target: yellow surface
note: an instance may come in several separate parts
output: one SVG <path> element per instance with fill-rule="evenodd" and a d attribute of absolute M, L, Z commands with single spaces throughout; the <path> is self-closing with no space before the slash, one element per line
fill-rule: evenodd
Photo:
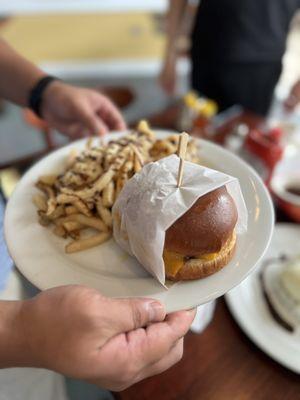
<path fill-rule="evenodd" d="M 135 14 L 111 14 L 57 15 L 50 15 L 14 17 L 1 29 L 2 36 L 20 52 L 34 62 L 49 61 L 104 59 L 111 60 L 117 58 L 135 59 L 160 58 L 163 52 L 164 36 L 157 30 L 154 18 L 149 14 Z"/>
<path fill-rule="evenodd" d="M 0 186 L 5 197 L 7 199 L 10 197 L 13 191 L 20 179 L 20 175 L 18 171 L 16 169 L 12 168 L 8 168 L 1 171 L 0 172 Z"/>

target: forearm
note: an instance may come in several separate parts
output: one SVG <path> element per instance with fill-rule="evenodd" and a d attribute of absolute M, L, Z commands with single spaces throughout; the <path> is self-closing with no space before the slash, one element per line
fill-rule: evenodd
<path fill-rule="evenodd" d="M 168 54 L 176 55 L 177 47 L 177 42 L 181 32 L 183 22 L 187 4 L 189 0 L 169 0 L 169 9 L 167 19 L 167 35 L 166 52 L 166 56 L 170 55 Z"/>
<path fill-rule="evenodd" d="M 22 301 L 0 301 L 0 368 L 31 366 L 31 358 L 25 335 L 23 330 L 22 313 Z"/>
<path fill-rule="evenodd" d="M 5 42 L 4 40 L 0 39 L 0 96 L 17 104 L 23 106 L 27 106 L 28 96 L 31 89 L 34 85 L 45 73 L 29 61 L 20 55 Z"/>

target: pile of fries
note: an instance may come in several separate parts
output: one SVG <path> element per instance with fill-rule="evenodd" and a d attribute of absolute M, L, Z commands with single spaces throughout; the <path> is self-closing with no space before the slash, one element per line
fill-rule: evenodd
<path fill-rule="evenodd" d="M 39 223 L 44 226 L 53 226 L 53 233 L 60 237 L 73 239 L 65 247 L 66 253 L 73 253 L 99 245 L 109 239 L 112 234 L 112 216 L 111 211 L 114 203 L 125 183 L 148 162 L 160 159 L 177 151 L 179 135 L 172 135 L 162 140 L 157 140 L 154 133 L 149 127 L 146 121 L 141 121 L 136 130 L 127 135 L 115 140 L 111 140 L 107 145 L 93 146 L 93 139 L 88 140 L 84 151 L 79 154 L 75 151 L 71 152 L 66 164 L 66 170 L 60 175 L 41 176 L 36 185 L 42 192 L 34 196 L 33 200 L 38 210 Z M 199 162 L 196 142 L 192 139 L 189 143 L 186 156 L 187 161 Z"/>

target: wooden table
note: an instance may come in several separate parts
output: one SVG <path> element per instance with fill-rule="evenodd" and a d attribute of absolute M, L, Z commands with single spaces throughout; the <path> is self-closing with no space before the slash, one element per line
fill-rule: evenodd
<path fill-rule="evenodd" d="M 139 383 L 121 393 L 114 395 L 119 400 L 255 400 L 300 400 L 300 377 L 286 369 L 271 359 L 254 345 L 240 329 L 231 316 L 223 298 L 218 300 L 216 312 L 212 322 L 203 334 L 188 333 L 185 339 L 185 350 L 183 359 L 168 371 L 162 374 Z M 163 115 L 163 119 L 156 115 L 151 122 L 158 126 L 171 127 L 171 122 L 175 120 L 174 116 L 177 109 L 173 108 Z M 289 220 L 281 211 L 277 216 L 277 220 L 282 221 Z M 262 123 L 261 119 L 257 119 L 257 123 Z M 256 120 L 251 117 L 252 123 Z"/>
<path fill-rule="evenodd" d="M 256 347 L 241 331 L 231 316 L 223 298 L 218 301 L 215 315 L 213 321 L 205 331 L 200 335 L 189 332 L 185 339 L 185 350 L 183 359 L 176 365 L 164 373 L 141 382 L 114 396 L 119 400 L 264 400 L 295 400 L 300 399 L 300 377 L 281 366 L 271 359 Z"/>

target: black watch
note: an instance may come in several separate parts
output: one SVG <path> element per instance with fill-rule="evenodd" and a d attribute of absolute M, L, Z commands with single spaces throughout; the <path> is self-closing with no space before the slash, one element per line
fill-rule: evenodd
<path fill-rule="evenodd" d="M 30 91 L 28 99 L 28 106 L 35 114 L 41 118 L 42 118 L 41 111 L 43 98 L 43 94 L 48 85 L 55 80 L 59 79 L 53 76 L 44 76 L 38 81 Z"/>

